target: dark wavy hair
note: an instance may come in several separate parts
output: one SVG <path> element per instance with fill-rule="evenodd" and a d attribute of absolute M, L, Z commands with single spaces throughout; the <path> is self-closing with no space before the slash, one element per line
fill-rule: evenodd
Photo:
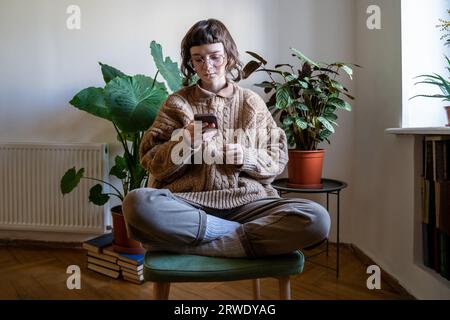
<path fill-rule="evenodd" d="M 223 44 L 227 59 L 226 71 L 232 76 L 232 80 L 238 82 L 242 77 L 242 63 L 239 59 L 239 54 L 235 43 L 227 28 L 225 26 L 221 21 L 214 19 L 200 20 L 192 26 L 183 38 L 181 45 L 181 56 L 182 60 L 181 67 L 181 71 L 185 77 L 183 85 L 187 86 L 192 78 L 196 73 L 192 64 L 190 51 L 191 47 L 208 44 L 219 43 Z"/>

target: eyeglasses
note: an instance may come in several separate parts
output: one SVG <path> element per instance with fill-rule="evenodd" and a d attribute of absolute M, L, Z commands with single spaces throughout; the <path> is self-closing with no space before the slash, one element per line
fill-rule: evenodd
<path fill-rule="evenodd" d="M 202 67 L 206 61 L 212 66 L 214 67 L 218 67 L 222 66 L 225 60 L 225 55 L 214 54 L 210 56 L 205 58 L 200 56 L 196 56 L 192 58 L 192 61 L 195 67 Z"/>

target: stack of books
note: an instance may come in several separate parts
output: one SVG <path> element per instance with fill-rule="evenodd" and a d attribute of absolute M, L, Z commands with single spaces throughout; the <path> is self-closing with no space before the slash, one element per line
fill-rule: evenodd
<path fill-rule="evenodd" d="M 422 222 L 423 260 L 424 265 L 434 270 L 449 281 L 450 279 L 450 138 L 445 136 L 426 136 L 423 145 L 422 192 L 422 203 L 423 207 Z"/>
<path fill-rule="evenodd" d="M 123 278 L 128 281 L 140 284 L 144 281 L 143 272 L 143 260 L 144 254 L 119 254 L 119 258 L 118 263 L 120 265 Z"/>
<path fill-rule="evenodd" d="M 108 255 L 113 256 L 117 258 L 117 264 L 120 268 L 121 274 L 124 280 L 140 284 L 144 281 L 143 272 L 143 266 L 144 254 L 127 254 L 114 252 L 111 245 L 111 247 L 105 248 L 104 253 Z"/>
<path fill-rule="evenodd" d="M 121 275 L 124 280 L 139 284 L 144 283 L 143 270 L 143 266 L 144 254 L 127 254 L 115 252 L 112 245 L 113 241 L 113 237 L 112 233 L 108 233 L 89 240 L 83 243 L 83 248 L 87 250 L 87 255 L 88 269 L 92 270 L 115 279 L 119 279 Z"/>

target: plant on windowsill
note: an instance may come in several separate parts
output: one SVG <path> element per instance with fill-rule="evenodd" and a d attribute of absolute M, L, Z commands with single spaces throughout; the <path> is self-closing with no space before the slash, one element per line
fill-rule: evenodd
<path fill-rule="evenodd" d="M 425 95 L 421 94 L 413 96 L 411 99 L 418 97 L 436 98 L 441 99 L 445 103 L 450 103 L 450 59 L 444 54 L 447 64 L 446 68 L 449 73 L 447 80 L 444 76 L 436 73 L 420 75 L 414 78 L 424 78 L 424 80 L 416 82 L 415 85 L 420 84 L 429 84 L 438 87 L 443 94 Z M 445 40 L 445 45 L 450 47 L 450 21 L 442 19 L 438 20 L 442 23 L 436 26 L 441 28 L 441 30 L 446 32 L 441 38 L 441 40 Z M 446 126 L 450 126 L 450 105 L 448 105 L 443 107 L 446 111 L 447 117 L 447 122 Z M 450 9 L 446 11 L 450 14 Z"/>
<path fill-rule="evenodd" d="M 152 124 L 162 104 L 168 95 L 168 90 L 165 84 L 156 80 L 158 73 L 162 75 L 171 91 L 177 91 L 182 85 L 182 77 L 177 63 L 172 62 L 169 57 L 163 58 L 162 47 L 153 40 L 150 46 L 152 57 L 157 68 L 157 72 L 154 78 L 143 75 L 128 76 L 117 69 L 99 62 L 105 84 L 104 88 L 89 87 L 78 92 L 69 103 L 79 109 L 110 122 L 114 127 L 117 133 L 116 137 L 123 149 L 123 154 L 115 156 L 115 163 L 108 174 L 121 180 L 122 190 L 107 181 L 100 180 L 84 175 L 85 169 L 81 167 L 78 171 L 75 167 L 68 170 L 61 179 L 60 187 L 63 195 L 75 190 L 81 179 L 93 180 L 99 182 L 90 189 L 89 201 L 96 205 L 102 206 L 108 202 L 111 196 L 118 198 L 121 202 L 130 191 L 147 185 L 148 179 L 148 172 L 140 165 L 139 148 L 144 133 Z M 118 252 L 131 253 L 143 253 L 142 244 L 128 237 L 122 213 L 122 207 L 120 205 L 111 209 L 113 218 L 114 250 Z"/>
<path fill-rule="evenodd" d="M 287 137 L 289 145 L 295 145 L 295 149 L 289 149 L 289 159 L 288 166 L 289 186 L 305 188 L 321 188 L 321 184 L 324 150 L 318 148 L 318 144 L 323 141 L 330 143 L 329 138 L 335 131 L 333 125 L 337 126 L 337 109 L 351 111 L 351 105 L 341 97 L 345 96 L 353 100 L 353 96 L 349 94 L 349 91 L 337 78 L 342 70 L 352 79 L 353 70 L 350 66 L 358 66 L 339 62 L 327 63 L 321 63 L 315 62 L 296 49 L 292 48 L 292 56 L 297 58 L 300 64 L 298 69 L 289 63 L 278 64 L 272 69 L 266 69 L 267 61 L 256 53 L 247 51 L 255 60 L 248 62 L 244 68 L 244 78 L 248 78 L 253 72 L 266 72 L 270 79 L 255 85 L 263 88 L 266 94 L 272 93 L 267 103 L 269 109 L 274 117 L 279 119 Z"/>
<path fill-rule="evenodd" d="M 450 76 L 449 76 L 447 81 L 443 76 L 436 73 L 428 74 L 420 75 L 414 78 L 425 78 L 424 81 L 419 81 L 414 84 L 428 84 L 436 86 L 441 90 L 442 94 L 425 95 L 421 94 L 413 96 L 411 99 L 416 97 L 420 97 L 435 98 L 442 99 L 442 101 L 446 103 L 450 103 Z M 447 122 L 446 126 L 450 126 L 450 105 L 444 107 L 447 114 Z M 446 68 L 450 74 L 450 60 L 446 55 L 445 57 L 448 65 Z"/>

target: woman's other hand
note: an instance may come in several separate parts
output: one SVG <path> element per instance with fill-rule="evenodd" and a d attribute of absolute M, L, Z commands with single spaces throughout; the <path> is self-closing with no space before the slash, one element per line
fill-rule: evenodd
<path fill-rule="evenodd" d="M 244 156 L 243 148 L 242 148 L 241 144 L 225 144 L 224 148 L 224 152 L 226 164 L 242 165 L 243 164 Z"/>

